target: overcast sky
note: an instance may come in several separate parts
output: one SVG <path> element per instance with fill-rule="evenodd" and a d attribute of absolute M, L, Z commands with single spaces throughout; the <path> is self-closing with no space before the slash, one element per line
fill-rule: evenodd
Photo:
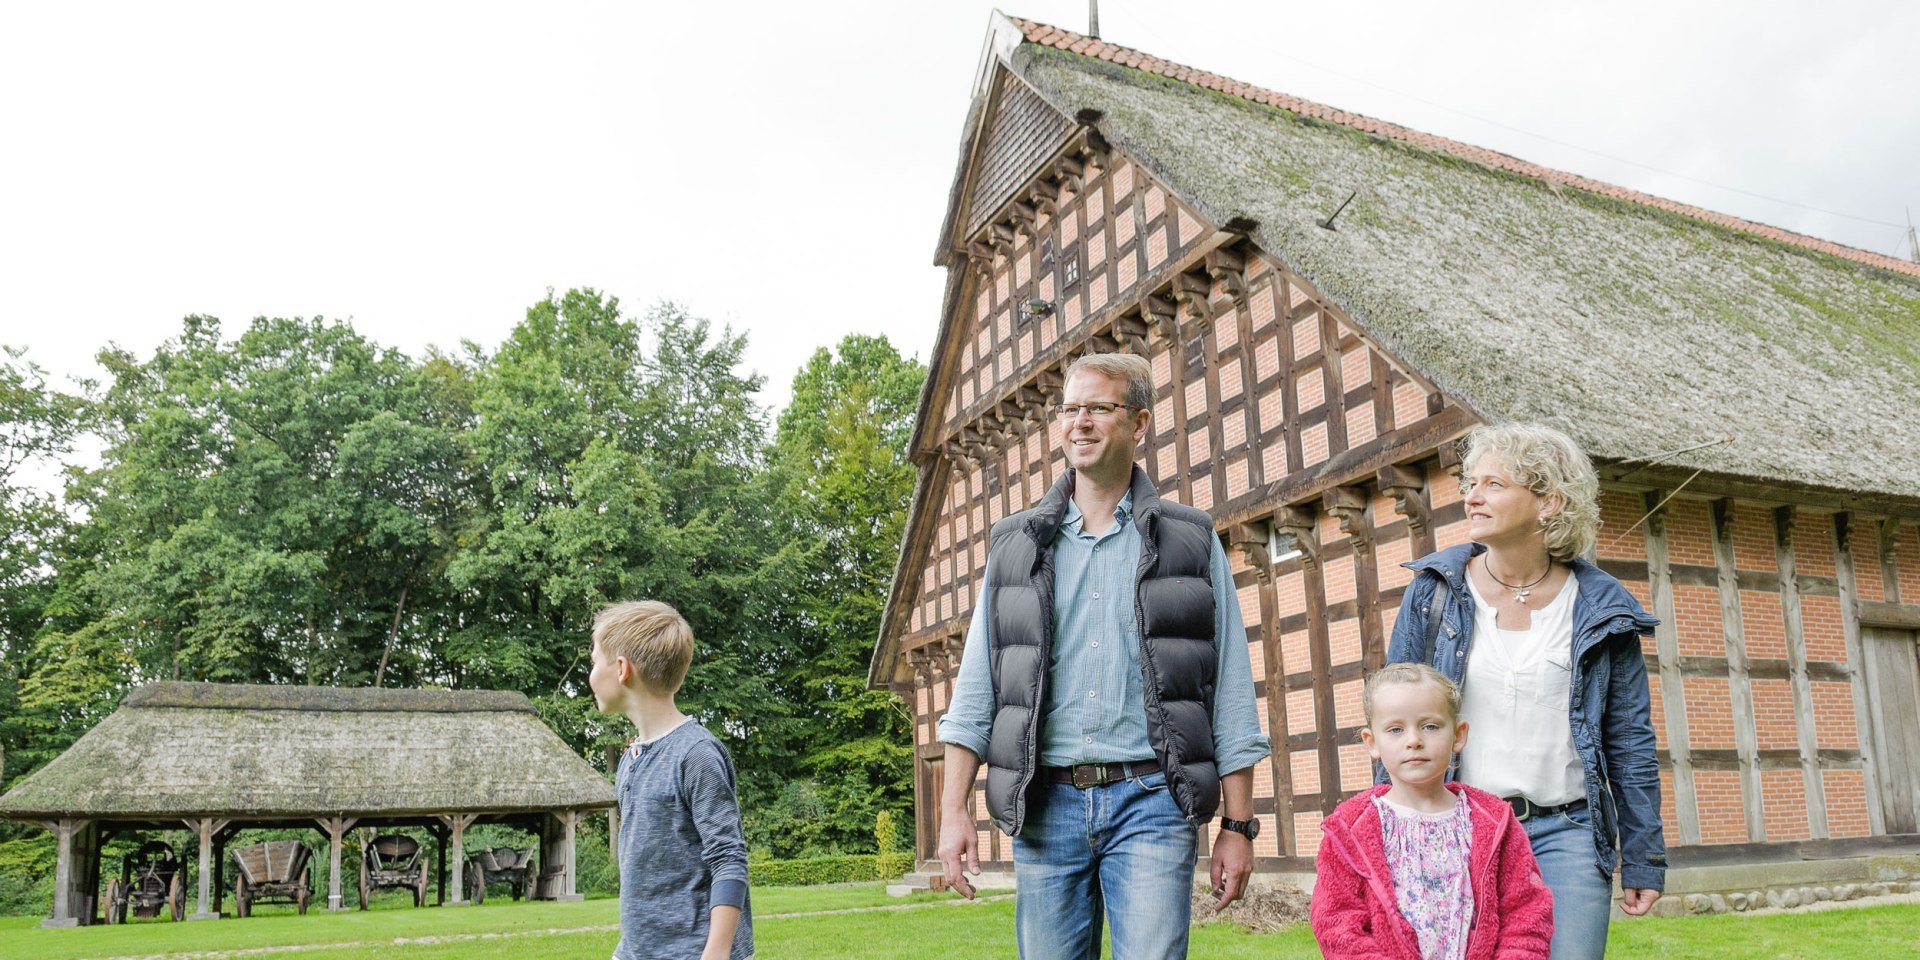
<path fill-rule="evenodd" d="M 991 5 L 979 2 L 765 3 L 40 3 L 6 0 L 0 7 L 0 339 L 60 376 L 99 376 L 91 355 L 110 340 L 146 355 L 190 313 L 218 315 L 235 336 L 254 315 L 329 316 L 409 353 L 470 338 L 492 349 L 547 288 L 598 287 L 637 313 L 663 297 L 749 332 L 749 364 L 768 377 L 767 405 L 783 405 L 792 374 L 808 353 L 853 331 L 884 334 L 924 360 L 937 329 L 943 278 L 931 262 Z M 1920 51 L 1920 3 L 1319 3 L 1106 0 L 1100 15 L 1105 38 L 1229 76 L 1627 186 L 1887 254 L 1903 255 L 1907 208 L 1920 208 L 1920 110 L 1912 65 Z M 1008 0 L 1007 12 L 1085 31 L 1085 0 Z"/>

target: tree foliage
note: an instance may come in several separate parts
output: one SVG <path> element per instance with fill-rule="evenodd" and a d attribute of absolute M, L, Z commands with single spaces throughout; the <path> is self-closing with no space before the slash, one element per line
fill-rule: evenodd
<path fill-rule="evenodd" d="M 148 358 L 110 347 L 98 356 L 110 376 L 87 397 L 58 393 L 16 352 L 0 361 L 0 515 L 7 527 L 0 567 L 0 735 L 13 780 L 48 760 L 113 709 L 129 688 L 154 679 L 523 690 L 557 732 L 595 762 L 631 731 L 596 713 L 585 686 L 589 622 L 603 603 L 646 596 L 671 601 L 693 624 L 700 649 L 680 702 L 733 748 L 755 846 L 779 856 L 871 852 L 877 812 L 910 822 L 909 720 L 890 694 L 867 690 L 865 681 L 914 477 L 904 452 L 924 369 L 881 338 L 854 336 L 808 359 L 775 426 L 755 396 L 763 380 L 744 369 L 745 337 L 664 302 L 633 318 L 611 296 L 579 289 L 535 302 L 503 344 L 409 358 L 334 320 L 258 318 L 229 340 L 217 319 L 194 316 Z M 83 430 L 102 445 L 96 468 L 70 467 L 64 505 L 14 481 L 25 457 L 62 458 Z"/>

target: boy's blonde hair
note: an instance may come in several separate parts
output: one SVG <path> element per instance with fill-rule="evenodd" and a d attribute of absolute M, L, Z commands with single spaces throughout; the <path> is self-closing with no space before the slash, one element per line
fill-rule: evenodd
<path fill-rule="evenodd" d="M 692 628 L 676 609 L 664 602 L 647 600 L 609 604 L 595 615 L 592 632 L 593 641 L 610 657 L 624 657 L 633 665 L 641 681 L 648 689 L 663 693 L 675 693 L 684 681 L 695 648 Z"/>
<path fill-rule="evenodd" d="M 1363 687 L 1362 700 L 1364 723 L 1370 727 L 1373 721 L 1375 695 L 1378 688 L 1395 684 L 1431 684 L 1442 692 L 1449 723 L 1457 723 L 1459 719 L 1461 694 L 1458 687 L 1441 672 L 1424 663 L 1401 662 L 1384 666 L 1368 677 Z"/>

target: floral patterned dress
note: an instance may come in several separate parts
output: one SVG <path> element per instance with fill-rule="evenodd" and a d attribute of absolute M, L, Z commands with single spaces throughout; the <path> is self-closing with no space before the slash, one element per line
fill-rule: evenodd
<path fill-rule="evenodd" d="M 1471 813 L 1465 796 L 1461 796 L 1452 810 L 1435 814 L 1424 813 L 1392 802 L 1381 796 L 1373 799 L 1381 820 L 1385 857 L 1390 867 L 1399 912 L 1413 926 L 1423 960 L 1461 960 L 1464 955 L 1473 914 L 1472 886 L 1468 871 L 1472 830 Z"/>

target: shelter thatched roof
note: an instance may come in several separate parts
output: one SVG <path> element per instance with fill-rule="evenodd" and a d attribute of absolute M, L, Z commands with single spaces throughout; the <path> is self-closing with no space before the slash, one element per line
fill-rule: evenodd
<path fill-rule="evenodd" d="M 1670 458 L 1668 465 L 1722 475 L 1910 498 L 1920 495 L 1920 314 L 1919 266 L 1535 166 L 1503 155 L 1266 91 L 1047 26 L 1008 18 L 1006 31 L 1018 38 L 1002 61 L 1062 114 L 1082 117 L 1215 224 L 1250 219 L 1256 243 L 1308 279 L 1376 340 L 1484 418 L 1545 420 L 1563 426 L 1602 460 L 1632 460 L 1730 434 L 1732 440 Z M 1358 194 L 1332 231 L 1318 225 L 1355 189 Z"/>
<path fill-rule="evenodd" d="M 139 820 L 207 816 L 298 818 L 324 815 L 397 816 L 450 813 L 509 813 L 605 807 L 615 803 L 611 785 L 542 722 L 525 696 L 515 692 L 350 689 L 161 682 L 132 691 L 117 711 L 0 799 L 0 817 L 27 819 L 66 817 Z"/>

